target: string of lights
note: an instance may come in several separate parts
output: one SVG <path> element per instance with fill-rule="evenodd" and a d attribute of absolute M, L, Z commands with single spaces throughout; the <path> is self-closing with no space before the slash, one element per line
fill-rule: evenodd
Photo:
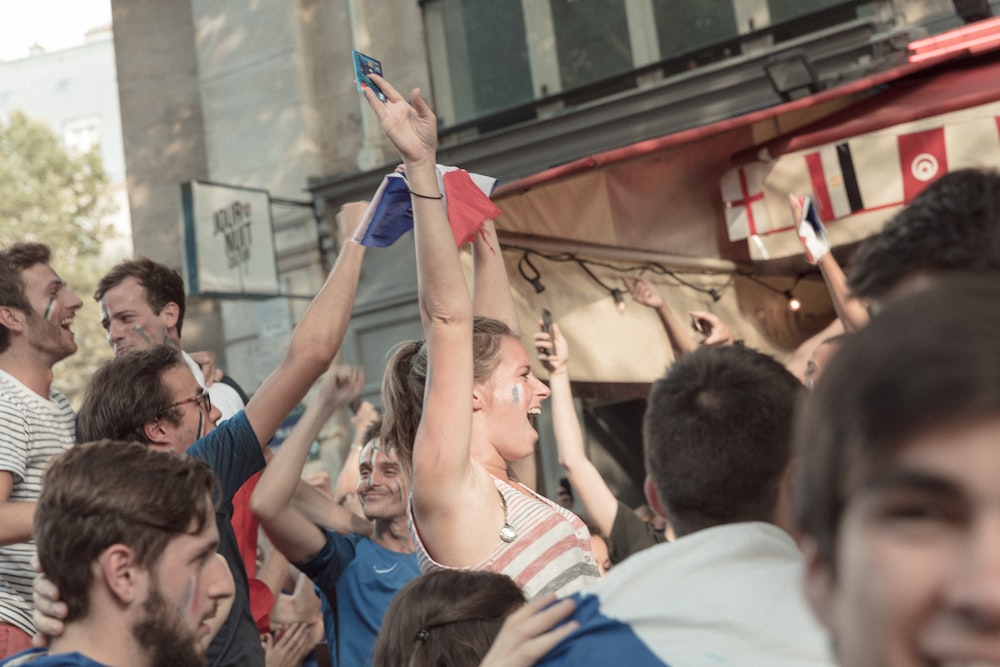
<path fill-rule="evenodd" d="M 788 289 L 783 290 L 759 279 L 751 273 L 738 270 L 737 275 L 738 275 L 772 292 L 783 296 L 786 300 L 788 309 L 793 312 L 797 312 L 801 307 L 801 302 L 794 294 L 795 288 L 805 275 L 801 274 L 796 275 L 792 284 Z"/>
<path fill-rule="evenodd" d="M 620 274 L 648 273 L 668 278 L 677 284 L 709 297 L 715 302 L 719 301 L 725 291 L 732 285 L 735 274 L 730 274 L 726 282 L 719 286 L 706 287 L 693 283 L 682 275 L 718 275 L 714 272 L 685 271 L 680 272 L 651 261 L 627 264 L 614 264 L 603 261 L 583 258 L 571 252 L 544 252 L 518 245 L 506 244 L 503 249 L 523 252 L 517 264 L 519 274 L 526 282 L 530 283 L 536 293 L 541 293 L 546 289 L 539 269 L 533 258 L 562 263 L 570 262 L 575 264 L 595 283 L 612 297 L 619 312 L 623 312 L 625 307 L 624 291 L 620 288 L 608 286 L 594 271 L 595 268 L 608 269 Z"/>

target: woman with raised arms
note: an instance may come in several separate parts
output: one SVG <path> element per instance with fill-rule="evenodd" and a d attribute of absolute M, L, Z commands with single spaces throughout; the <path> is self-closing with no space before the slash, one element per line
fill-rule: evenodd
<path fill-rule="evenodd" d="M 513 304 L 496 234 L 490 221 L 473 243 L 475 311 L 442 202 L 435 168 L 437 136 L 436 118 L 418 90 L 412 91 L 412 105 L 381 77 L 371 76 L 388 100 L 381 103 L 369 88 L 364 92 L 384 131 L 402 157 L 413 206 L 419 302 L 425 342 L 404 345 L 391 360 L 386 380 L 398 379 L 396 390 L 386 397 L 385 420 L 390 432 L 384 438 L 400 449 L 400 460 L 412 469 L 411 528 L 423 572 L 448 568 L 479 569 L 505 573 L 520 585 L 529 599 L 548 592 L 568 594 L 599 578 L 585 525 L 574 514 L 538 495 L 510 474 L 510 464 L 531 459 L 538 436 L 532 422 L 550 390 L 532 374 L 529 358 L 519 339 Z M 406 424 L 419 424 L 408 437 Z"/>

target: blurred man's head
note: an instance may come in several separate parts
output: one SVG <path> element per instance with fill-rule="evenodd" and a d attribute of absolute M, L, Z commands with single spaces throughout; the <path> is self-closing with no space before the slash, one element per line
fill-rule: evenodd
<path fill-rule="evenodd" d="M 841 663 L 852 667 L 971 664 L 1000 664 L 1000 344 L 1000 287 L 994 279 L 942 280 L 936 287 L 893 304 L 842 346 L 797 416 L 795 434 L 798 462 L 794 507 L 807 557 L 807 595 L 820 620 L 830 629 Z"/>
<path fill-rule="evenodd" d="M 745 521 L 778 521 L 777 512 L 783 477 L 790 458 L 790 434 L 794 405 L 802 385 L 781 364 L 766 355 L 738 346 L 704 347 L 679 359 L 651 389 L 643 427 L 647 476 L 647 496 L 652 506 L 662 508 L 678 536 L 717 525 Z"/>
<path fill-rule="evenodd" d="M 992 170 L 964 169 L 946 174 L 930 185 L 908 205 L 894 216 L 880 233 L 864 241 L 852 259 L 849 269 L 849 289 L 856 296 L 870 301 L 875 307 L 923 288 L 941 276 L 951 273 L 977 273 L 1000 274 L 1000 174 Z"/>
<path fill-rule="evenodd" d="M 56 459 L 46 473 L 35 516 L 35 537 L 40 564 L 67 606 L 67 637 L 73 637 L 70 627 L 81 622 L 111 643 L 135 643 L 151 664 L 202 665 L 198 643 L 220 601 L 233 595 L 232 574 L 216 553 L 219 540 L 212 498 L 215 477 L 205 462 L 154 452 L 136 443 L 103 441 L 75 447 Z"/>
<path fill-rule="evenodd" d="M 179 346 L 185 310 L 185 292 L 182 277 L 171 268 L 145 257 L 126 261 L 115 266 L 101 279 L 94 296 L 100 305 L 102 324 L 107 333 L 109 343 L 117 355 L 130 351 L 147 349 L 154 345 Z"/>

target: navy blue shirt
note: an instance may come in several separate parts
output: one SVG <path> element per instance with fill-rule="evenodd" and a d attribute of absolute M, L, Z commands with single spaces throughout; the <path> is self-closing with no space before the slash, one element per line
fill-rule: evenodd
<path fill-rule="evenodd" d="M 250 611 L 248 578 L 231 523 L 233 510 L 232 499 L 244 482 L 264 467 L 265 461 L 259 442 L 244 412 L 240 411 L 231 418 L 219 424 L 212 432 L 195 442 L 186 452 L 188 456 L 205 461 L 213 469 L 219 481 L 216 518 L 220 541 L 218 552 L 225 558 L 232 572 L 235 585 L 235 595 L 230 613 L 208 648 L 207 659 L 210 667 L 264 667 L 264 657 L 256 624 Z"/>

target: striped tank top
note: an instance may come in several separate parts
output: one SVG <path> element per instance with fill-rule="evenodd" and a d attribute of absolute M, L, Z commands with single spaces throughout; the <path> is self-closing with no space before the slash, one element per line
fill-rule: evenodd
<path fill-rule="evenodd" d="M 484 561 L 467 569 L 497 572 L 510 576 L 522 589 L 528 600 L 553 591 L 561 597 L 572 593 L 598 580 L 600 576 L 590 546 L 589 532 L 580 518 L 568 510 L 533 492 L 531 496 L 525 495 L 498 477 L 492 478 L 507 507 L 507 523 L 516 531 L 516 537 L 509 543 L 502 540 L 498 532 L 495 548 Z M 425 573 L 448 568 L 429 557 L 413 522 L 412 499 L 408 510 L 410 532 L 416 546 L 416 552 L 421 572 Z"/>

